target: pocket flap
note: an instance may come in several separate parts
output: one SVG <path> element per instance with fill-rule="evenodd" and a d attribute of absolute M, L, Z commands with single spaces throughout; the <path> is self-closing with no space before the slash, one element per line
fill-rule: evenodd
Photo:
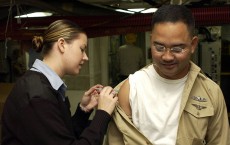
<path fill-rule="evenodd" d="M 208 105 L 210 104 L 195 103 L 188 103 L 185 108 L 185 112 L 186 111 L 196 117 L 199 118 L 211 116 L 215 115 L 214 114 L 214 110 L 213 106 Z"/>
<path fill-rule="evenodd" d="M 195 138 L 194 139 L 192 145 L 205 145 L 205 141 L 201 139 Z"/>

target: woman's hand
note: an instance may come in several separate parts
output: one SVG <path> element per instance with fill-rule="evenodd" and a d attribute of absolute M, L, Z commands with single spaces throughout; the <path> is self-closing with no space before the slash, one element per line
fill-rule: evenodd
<path fill-rule="evenodd" d="M 98 100 L 98 109 L 103 110 L 110 114 L 111 115 L 115 107 L 116 103 L 118 99 L 117 94 L 118 93 L 114 91 L 112 87 L 108 86 L 107 86 L 103 88 L 100 92 Z"/>
<path fill-rule="evenodd" d="M 98 97 L 100 92 L 97 90 L 101 90 L 103 87 L 102 85 L 98 84 L 92 87 L 87 91 L 85 92 L 83 97 L 82 98 L 80 105 L 81 109 L 86 112 L 88 112 L 93 109 L 93 108 L 97 106 L 98 102 Z"/>

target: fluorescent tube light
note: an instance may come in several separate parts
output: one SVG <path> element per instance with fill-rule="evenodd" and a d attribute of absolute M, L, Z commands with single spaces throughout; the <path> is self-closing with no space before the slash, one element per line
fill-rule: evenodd
<path fill-rule="evenodd" d="M 51 14 L 53 13 L 45 12 L 33 12 L 35 13 L 24 14 L 26 15 L 15 16 L 15 18 L 22 18 L 35 17 L 45 17 L 53 15 Z"/>
<path fill-rule="evenodd" d="M 119 9 L 114 10 L 116 11 L 125 13 L 129 13 L 134 14 L 135 12 L 125 10 Z"/>
<path fill-rule="evenodd" d="M 156 8 L 151 8 L 147 9 L 143 11 L 140 12 L 142 13 L 153 13 L 158 9 Z"/>
<path fill-rule="evenodd" d="M 138 12 L 143 11 L 145 9 L 143 8 L 136 8 L 134 9 L 128 9 L 129 11 Z"/>

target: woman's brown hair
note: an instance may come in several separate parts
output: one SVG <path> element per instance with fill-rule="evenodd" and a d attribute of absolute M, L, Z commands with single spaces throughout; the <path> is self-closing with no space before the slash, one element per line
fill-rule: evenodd
<path fill-rule="evenodd" d="M 79 37 L 79 34 L 84 33 L 83 29 L 73 22 L 69 20 L 58 20 L 50 24 L 46 31 L 44 33 L 43 37 L 41 36 L 34 36 L 33 40 L 32 41 L 33 47 L 37 52 L 41 52 L 41 49 L 44 56 L 45 55 L 49 52 L 53 45 L 59 38 L 64 38 L 67 43 L 71 43 L 71 41 Z"/>

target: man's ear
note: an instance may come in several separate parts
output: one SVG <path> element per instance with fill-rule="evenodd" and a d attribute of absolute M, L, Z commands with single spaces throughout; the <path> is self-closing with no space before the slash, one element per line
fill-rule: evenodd
<path fill-rule="evenodd" d="M 58 48 L 61 53 L 64 53 L 65 49 L 65 45 L 66 43 L 64 39 L 63 38 L 59 38 L 57 42 Z"/>
<path fill-rule="evenodd" d="M 195 51 L 197 47 L 198 43 L 199 40 L 197 36 L 194 36 L 192 40 L 192 44 L 191 42 L 192 48 L 191 46 L 192 52 L 191 50 L 192 54 L 195 52 Z"/>

